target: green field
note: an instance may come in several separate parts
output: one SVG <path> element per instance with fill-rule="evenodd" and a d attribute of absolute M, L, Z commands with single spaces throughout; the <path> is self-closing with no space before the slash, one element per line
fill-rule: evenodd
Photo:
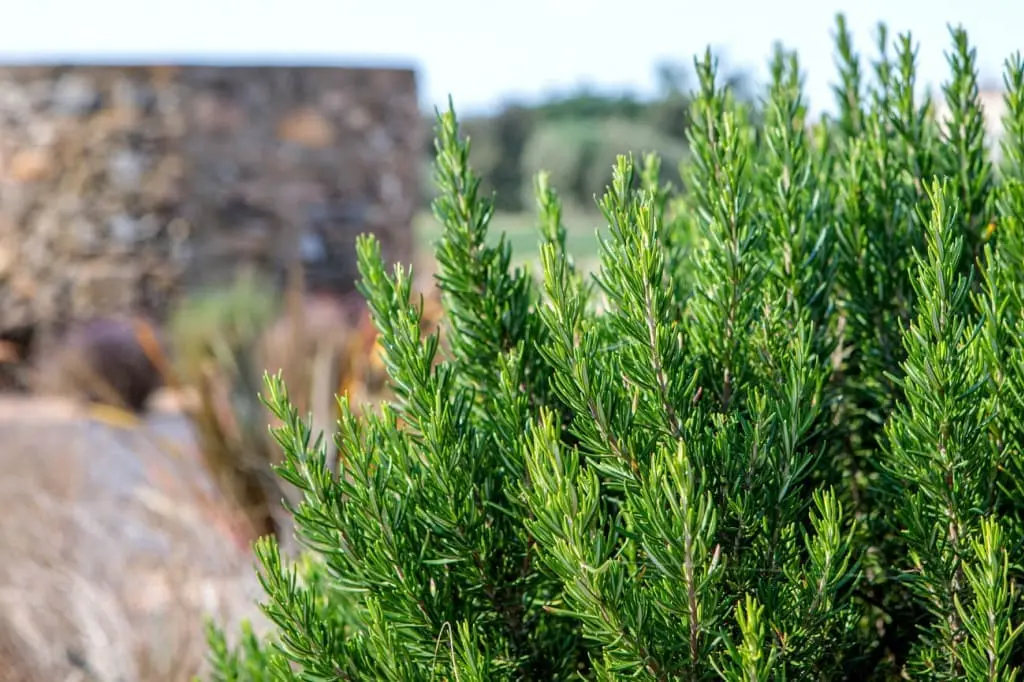
<path fill-rule="evenodd" d="M 537 263 L 539 238 L 535 215 L 527 213 L 498 213 L 493 216 L 489 231 L 489 243 L 496 244 L 503 233 L 511 244 L 514 264 Z M 567 249 L 583 269 L 593 269 L 598 264 L 599 252 L 597 230 L 600 226 L 603 232 L 603 217 L 598 213 L 573 212 L 565 215 L 564 220 L 567 231 Z M 434 243 L 441 236 L 442 228 L 429 211 L 423 211 L 416 216 L 413 227 L 418 249 L 422 252 L 432 252 Z"/>

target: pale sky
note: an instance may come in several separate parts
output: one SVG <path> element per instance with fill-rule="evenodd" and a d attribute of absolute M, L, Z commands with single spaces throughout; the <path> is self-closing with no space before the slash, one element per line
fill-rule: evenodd
<path fill-rule="evenodd" d="M 829 84 L 834 75 L 831 33 L 836 12 L 845 11 L 862 54 L 873 53 L 873 27 L 883 19 L 893 34 L 910 29 L 920 44 L 920 82 L 934 85 L 947 74 L 944 53 L 949 45 L 946 23 L 963 23 L 977 49 L 982 78 L 999 84 L 1003 60 L 1015 50 L 1024 50 L 1024 0 L 861 0 L 843 3 L 832 0 L 707 0 L 703 3 L 684 0 L 516 0 L 510 3 L 469 0 L 170 0 L 158 3 L 135 0 L 0 0 L 0 60 L 30 61 L 36 56 L 112 60 L 267 61 L 409 64 L 417 68 L 423 106 L 443 105 L 450 92 L 459 111 L 490 107 L 510 95 L 534 96 L 586 82 L 601 87 L 629 86 L 642 94 L 653 88 L 654 64 L 662 58 L 688 61 L 710 43 L 731 64 L 752 67 L 761 76 L 774 40 L 799 50 L 807 76 L 808 93 L 814 109 L 831 108 Z"/>

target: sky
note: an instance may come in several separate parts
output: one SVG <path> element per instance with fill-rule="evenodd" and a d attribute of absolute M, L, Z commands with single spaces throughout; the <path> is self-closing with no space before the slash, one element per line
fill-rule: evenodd
<path fill-rule="evenodd" d="M 774 41 L 798 50 L 806 75 L 808 97 L 814 112 L 831 109 L 830 84 L 835 73 L 832 36 L 837 11 L 845 13 L 862 55 L 874 54 L 874 27 L 883 20 L 893 34 L 910 30 L 920 46 L 919 80 L 937 87 L 947 73 L 944 51 L 950 46 L 947 24 L 963 24 L 977 49 L 980 74 L 984 82 L 999 85 L 1005 57 L 1024 48 L 1024 0 L 777 0 L 768 3 L 751 0 L 625 0 L 517 0 L 510 2 L 451 0 L 176 0 L 158 3 L 135 0 L 0 0 L 8 5 L 0 25 L 0 60 L 11 62 L 67 58 L 85 61 L 203 61 L 213 63 L 319 63 L 411 66 L 417 69 L 423 107 L 443 106 L 451 94 L 459 111 L 485 111 L 510 98 L 531 99 L 584 84 L 604 89 L 630 89 L 642 95 L 654 91 L 654 67 L 661 59 L 688 63 L 709 44 L 727 65 L 749 69 L 761 78 Z"/>

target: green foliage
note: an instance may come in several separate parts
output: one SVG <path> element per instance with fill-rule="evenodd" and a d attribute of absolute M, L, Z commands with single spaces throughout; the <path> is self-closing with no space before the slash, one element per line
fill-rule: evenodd
<path fill-rule="evenodd" d="M 172 343 L 183 372 L 191 377 L 201 371 L 200 364 L 212 355 L 223 366 L 232 366 L 240 348 L 248 349 L 256 345 L 255 341 L 279 312 L 278 298 L 270 288 L 262 286 L 251 273 L 241 275 L 230 287 L 200 292 L 185 299 L 172 315 L 171 326 Z M 241 368 L 232 367 L 241 373 Z"/>
<path fill-rule="evenodd" d="M 605 162 L 621 154 L 657 151 L 662 160 L 662 179 L 668 180 L 687 156 L 684 143 L 658 131 L 646 123 L 617 118 L 609 118 L 599 121 L 577 120 L 558 120 L 538 125 L 523 151 L 522 162 L 523 170 L 532 174 L 545 169 L 564 188 L 565 200 L 573 205 L 590 207 L 612 181 L 612 168 Z M 531 201 L 533 193 L 533 186 L 524 186 Z"/>
<path fill-rule="evenodd" d="M 514 268 L 508 240 L 487 238 L 495 203 L 483 191 L 453 109 L 437 116 L 434 216 L 443 229 L 435 250 L 446 315 L 444 333 L 421 339 L 418 306 L 410 302 L 412 275 L 401 267 L 386 272 L 373 237 L 358 240 L 361 285 L 378 328 L 395 400 L 357 419 L 343 399 L 336 473 L 277 378 L 268 378 L 266 401 L 282 425 L 273 431 L 286 456 L 279 474 L 304 494 L 294 513 L 304 554 L 288 559 L 269 538 L 256 545 L 273 634 L 263 641 L 245 632 L 237 647 L 211 629 L 214 680 L 555 680 L 761 680 L 1016 679 L 1024 654 L 1020 582 L 1024 515 L 1024 61 L 1007 62 L 1008 110 L 1001 169 L 993 169 L 983 132 L 973 54 L 962 31 L 954 29 L 946 124 L 914 92 L 916 48 L 909 36 L 878 35 L 878 56 L 865 72 L 840 18 L 836 119 L 808 122 L 797 56 L 777 48 L 764 107 L 756 113 L 724 85 L 709 51 L 697 63 L 681 192 L 665 181 L 659 156 L 618 156 L 598 207 L 603 218 L 599 271 L 586 278 L 567 251 L 562 202 L 545 172 L 534 179 L 541 273 Z"/>
<path fill-rule="evenodd" d="M 229 287 L 197 292 L 185 298 L 169 320 L 174 361 L 171 379 L 194 389 L 197 400 L 186 412 L 200 447 L 202 465 L 224 498 L 242 509 L 256 531 L 279 530 L 274 522 L 275 500 L 282 491 L 279 480 L 271 469 L 276 454 L 266 431 L 267 412 L 259 399 L 259 385 L 263 370 L 262 342 L 266 331 L 281 312 L 279 297 L 273 289 L 262 285 L 252 273 L 245 273 Z"/>
<path fill-rule="evenodd" d="M 566 203 L 592 208 L 594 196 L 600 196 L 611 180 L 609 160 L 620 154 L 657 151 L 664 161 L 665 179 L 675 173 L 686 154 L 686 132 L 690 124 L 691 97 L 686 85 L 692 74 L 680 65 L 666 63 L 658 66 L 659 91 L 649 100 L 642 100 L 628 93 L 602 93 L 583 90 L 552 95 L 533 105 L 511 103 L 504 105 L 493 115 L 477 116 L 463 121 L 460 127 L 463 134 L 473 142 L 473 163 L 487 192 L 495 191 L 495 207 L 501 211 L 518 212 L 529 209 L 533 203 L 531 178 L 537 171 L 546 170 L 561 189 Z M 750 100 L 748 75 L 740 70 L 726 75 L 728 88 L 746 102 Z M 427 202 L 432 195 L 428 191 L 423 198 Z M 432 146 L 425 150 L 433 158 Z"/>

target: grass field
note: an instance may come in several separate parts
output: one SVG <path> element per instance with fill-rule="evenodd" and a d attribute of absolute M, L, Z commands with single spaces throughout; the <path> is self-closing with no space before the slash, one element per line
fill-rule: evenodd
<path fill-rule="evenodd" d="M 537 265 L 533 270 L 537 273 L 539 266 L 539 237 L 536 215 L 525 213 L 495 213 L 489 231 L 490 243 L 496 244 L 503 233 L 511 245 L 514 265 L 526 264 Z M 567 231 L 567 248 L 580 267 L 586 270 L 595 269 L 599 262 L 599 251 L 597 230 L 600 226 L 604 233 L 602 216 L 596 212 L 567 212 L 564 218 Z M 423 253 L 432 253 L 434 244 L 441 235 L 442 228 L 429 211 L 424 211 L 416 216 L 413 227 L 418 249 Z"/>

